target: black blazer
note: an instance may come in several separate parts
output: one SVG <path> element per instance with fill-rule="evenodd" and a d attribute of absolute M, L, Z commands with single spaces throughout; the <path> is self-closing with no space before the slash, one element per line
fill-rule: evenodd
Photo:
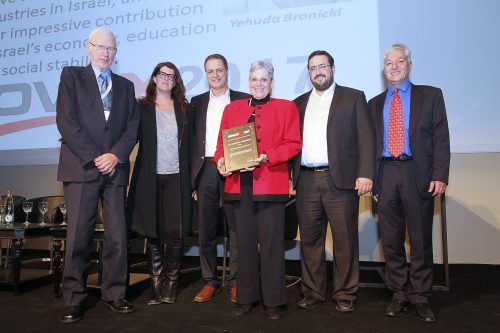
<path fill-rule="evenodd" d="M 432 86 L 416 85 L 411 84 L 410 118 L 409 129 L 410 150 L 415 164 L 415 181 L 421 197 L 431 197 L 432 193 L 428 192 L 430 181 L 440 181 L 448 184 L 450 157 L 450 140 L 444 98 L 441 90 Z M 377 161 L 374 194 L 377 194 L 380 189 L 379 169 L 383 148 L 384 133 L 383 114 L 384 103 L 387 94 L 387 90 L 368 101 L 370 110 L 375 122 L 376 143 L 376 153 Z"/>
<path fill-rule="evenodd" d="M 156 198 L 157 136 L 155 104 L 150 104 L 146 106 L 138 102 L 138 109 L 140 116 L 140 123 L 138 135 L 139 147 L 133 172 L 127 203 L 127 214 L 132 224 L 132 229 L 142 235 L 157 238 L 158 234 L 156 229 L 157 197 Z M 191 190 L 189 176 L 190 172 L 189 149 L 189 108 L 182 114 L 179 104 L 174 102 L 174 110 L 177 122 L 178 136 L 179 168 L 180 177 L 181 209 L 181 230 L 183 236 L 188 235 L 191 216 Z M 167 205 L 174 203 L 163 203 Z"/>
<path fill-rule="evenodd" d="M 329 169 L 330 174 L 335 185 L 341 189 L 354 189 L 356 179 L 360 177 L 374 179 L 375 150 L 373 121 L 370 116 L 364 92 L 347 87 L 341 86 L 337 84 L 330 108 L 327 126 L 327 142 Z M 305 113 L 311 90 L 293 100 L 298 107 L 300 118 L 301 136 L 302 138 Z M 300 176 L 301 153 L 292 161 L 294 189 Z"/>
<path fill-rule="evenodd" d="M 110 178 L 115 185 L 127 185 L 129 177 L 129 156 L 135 145 L 139 120 L 135 107 L 136 103 L 133 83 L 125 78 L 112 73 L 113 93 L 112 109 L 108 121 L 106 122 L 97 82 L 92 66 L 82 67 L 67 66 L 63 68 L 58 91 L 56 120 L 57 126 L 62 137 L 57 179 L 64 182 L 85 182 L 94 180 L 99 176 L 99 172 L 95 166 L 93 160 L 100 155 L 110 152 L 117 156 L 120 162 L 117 166 L 114 175 Z"/>
<path fill-rule="evenodd" d="M 206 124 L 207 112 L 210 96 L 210 91 L 205 92 L 205 93 L 192 97 L 190 105 L 191 107 L 191 112 L 193 120 L 192 127 L 192 136 L 191 159 L 192 166 L 191 167 L 191 184 L 194 190 L 198 187 L 198 178 L 204 164 L 205 156 Z M 230 101 L 232 101 L 249 98 L 252 96 L 242 92 L 230 90 Z"/>

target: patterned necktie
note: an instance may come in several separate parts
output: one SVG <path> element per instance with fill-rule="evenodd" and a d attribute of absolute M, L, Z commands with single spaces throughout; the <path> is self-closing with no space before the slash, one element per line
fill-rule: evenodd
<path fill-rule="evenodd" d="M 112 100 L 112 89 L 107 93 L 106 94 L 108 87 L 108 83 L 105 75 L 101 73 L 100 75 L 99 75 L 101 79 L 100 90 L 101 97 L 105 114 L 106 121 L 108 118 L 110 110 L 111 112 Z"/>
<path fill-rule="evenodd" d="M 390 105 L 389 120 L 388 143 L 388 151 L 392 156 L 397 157 L 401 155 L 404 151 L 405 144 L 404 131 L 403 119 L 402 106 L 401 100 L 399 94 L 399 88 L 395 88 L 393 98 Z"/>

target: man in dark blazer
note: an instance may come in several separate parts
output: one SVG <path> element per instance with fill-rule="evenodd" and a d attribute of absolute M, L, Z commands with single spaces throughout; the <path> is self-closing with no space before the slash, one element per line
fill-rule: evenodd
<path fill-rule="evenodd" d="M 427 322 L 433 322 L 437 320 L 428 303 L 428 297 L 432 290 L 433 257 L 432 236 L 432 226 L 434 211 L 434 197 L 444 193 L 448 182 L 450 155 L 449 133 L 443 95 L 440 89 L 431 86 L 413 85 L 408 79 L 412 67 L 410 50 L 404 44 L 395 44 L 384 53 L 384 71 L 388 86 L 387 90 L 370 100 L 369 104 L 372 115 L 375 119 L 376 141 L 376 176 L 373 194 L 376 201 L 385 261 L 385 275 L 387 288 L 393 292 L 392 300 L 384 313 L 389 316 L 398 316 L 404 314 L 410 302 L 417 317 Z M 411 251 L 411 263 L 408 271 L 404 244 L 407 229 Z"/>
<path fill-rule="evenodd" d="M 299 301 L 298 308 L 313 309 L 326 300 L 325 240 L 328 221 L 332 231 L 334 250 L 335 273 L 332 297 L 336 303 L 336 310 L 343 312 L 354 312 L 359 282 L 358 216 L 359 212 L 359 196 L 371 191 L 374 177 L 374 131 L 364 92 L 334 84 L 335 67 L 333 58 L 327 51 L 314 51 L 308 58 L 308 68 L 313 89 L 295 99 L 300 115 L 303 146 L 301 153 L 294 159 L 292 176 L 297 200 L 297 209 L 300 233 L 302 280 L 303 299 Z"/>
<path fill-rule="evenodd" d="M 97 213 L 98 202 L 102 201 L 103 213 L 103 222 L 106 230 L 104 234 L 102 254 L 103 278 L 101 289 L 102 302 L 116 312 L 127 313 L 135 311 L 134 306 L 124 299 L 127 285 L 127 231 L 125 219 L 124 203 L 129 176 L 129 156 L 137 140 L 138 116 L 135 110 L 136 106 L 134 87 L 130 81 L 111 72 L 110 67 L 117 51 L 115 38 L 112 32 L 103 28 L 97 28 L 90 33 L 87 45 L 87 50 L 92 63 L 86 67 L 64 67 L 61 76 L 57 100 L 57 125 L 62 137 L 57 180 L 63 182 L 64 192 L 68 215 L 68 224 L 62 287 L 63 293 L 64 312 L 59 320 L 64 323 L 74 323 L 82 318 L 82 303 L 87 296 L 86 283 L 89 260 Z"/>
<path fill-rule="evenodd" d="M 250 95 L 242 92 L 235 91 L 228 89 L 228 63 L 224 56 L 217 54 L 211 54 L 205 60 L 204 66 L 209 87 L 208 91 L 191 99 L 191 109 L 193 120 L 192 152 L 191 159 L 191 181 L 197 199 L 200 261 L 202 274 L 205 284 L 201 291 L 195 296 L 194 301 L 201 303 L 211 300 L 215 294 L 220 291 L 220 282 L 217 275 L 217 260 L 216 243 L 221 203 L 224 187 L 224 179 L 219 173 L 213 159 L 213 155 L 215 151 L 223 111 L 226 105 L 233 101 L 250 97 Z M 237 248 L 234 222 L 229 207 L 224 208 L 229 230 L 230 270 L 228 281 L 230 288 L 232 302 L 236 302 Z"/>

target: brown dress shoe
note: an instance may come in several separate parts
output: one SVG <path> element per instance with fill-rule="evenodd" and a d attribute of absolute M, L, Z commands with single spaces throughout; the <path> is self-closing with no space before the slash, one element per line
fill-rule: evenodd
<path fill-rule="evenodd" d="M 230 290 L 230 299 L 232 303 L 237 303 L 237 288 L 235 287 L 231 287 Z"/>
<path fill-rule="evenodd" d="M 214 295 L 218 294 L 220 292 L 220 288 L 211 286 L 212 285 L 206 284 L 199 293 L 195 296 L 194 301 L 200 303 L 206 302 L 212 300 Z"/>

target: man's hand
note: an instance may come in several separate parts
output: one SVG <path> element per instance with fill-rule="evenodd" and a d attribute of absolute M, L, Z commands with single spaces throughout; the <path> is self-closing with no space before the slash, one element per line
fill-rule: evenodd
<path fill-rule="evenodd" d="M 373 182 L 372 180 L 368 178 L 363 178 L 361 177 L 356 179 L 356 183 L 355 190 L 359 191 L 358 192 L 358 195 L 361 196 L 371 191 L 372 190 Z"/>
<path fill-rule="evenodd" d="M 429 192 L 433 192 L 432 196 L 437 196 L 442 194 L 445 193 L 447 186 L 447 184 L 443 182 L 437 181 L 431 181 L 430 184 L 428 191 Z"/>
<path fill-rule="evenodd" d="M 118 163 L 118 159 L 114 154 L 110 153 L 106 153 L 102 155 L 101 155 L 94 159 L 94 162 L 96 167 L 101 174 L 106 175 L 113 176 L 114 172 L 115 172 L 115 168 Z"/>
<path fill-rule="evenodd" d="M 289 183 L 289 196 L 294 196 L 296 195 L 296 191 L 293 187 L 293 182 L 290 178 Z"/>

